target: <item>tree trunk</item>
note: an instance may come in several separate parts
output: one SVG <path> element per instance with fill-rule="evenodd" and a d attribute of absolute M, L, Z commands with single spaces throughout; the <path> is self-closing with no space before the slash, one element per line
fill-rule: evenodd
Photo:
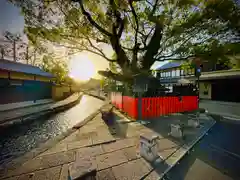
<path fill-rule="evenodd" d="M 154 57 L 158 52 L 158 51 L 160 48 L 160 42 L 162 38 L 162 31 L 163 29 L 161 24 L 160 23 L 156 23 L 156 25 L 154 33 L 148 45 L 148 47 L 147 51 L 144 56 L 143 60 L 142 69 L 147 70 L 149 70 L 151 66 L 152 66 L 155 61 Z"/>

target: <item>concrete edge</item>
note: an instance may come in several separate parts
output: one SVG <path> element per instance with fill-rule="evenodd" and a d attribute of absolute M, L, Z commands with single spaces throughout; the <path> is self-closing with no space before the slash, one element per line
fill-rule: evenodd
<path fill-rule="evenodd" d="M 185 150 L 185 152 L 181 153 L 180 157 L 176 159 L 174 163 L 166 169 L 162 175 L 161 175 L 159 179 L 165 178 L 164 177 L 175 165 L 177 165 L 180 160 L 187 154 L 188 154 L 188 153 L 194 146 L 196 144 L 204 137 L 211 128 L 215 125 L 216 121 L 214 121 L 204 132 L 189 145 Z M 179 152 L 181 148 L 179 149 L 172 154 L 173 156 L 174 154 Z"/>
<path fill-rule="evenodd" d="M 82 92 L 85 94 L 99 99 L 105 101 L 107 99 L 105 98 L 100 96 L 94 95 L 86 92 Z"/>
<path fill-rule="evenodd" d="M 20 123 L 24 121 L 30 117 L 35 115 L 38 116 L 34 118 L 38 118 L 39 116 L 51 114 L 60 112 L 70 108 L 80 102 L 81 99 L 83 95 L 82 93 L 77 99 L 73 101 L 63 105 L 58 106 L 53 108 L 45 109 L 41 111 L 32 113 L 29 113 L 25 115 L 17 117 L 11 118 L 6 119 L 0 122 L 0 127 L 10 126 L 16 124 Z"/>
<path fill-rule="evenodd" d="M 30 105 L 25 106 L 21 107 L 14 108 L 5 110 L 0 110 L 0 113 L 8 112 L 14 110 L 26 108 L 35 106 L 39 106 L 52 103 L 53 102 L 44 102 L 42 103 Z"/>
<path fill-rule="evenodd" d="M 81 122 L 70 128 L 65 132 L 41 144 L 36 148 L 33 149 L 22 156 L 19 157 L 14 159 L 6 164 L 7 165 L 0 166 L 0 171 L 1 169 L 1 168 L 8 169 L 15 169 L 19 167 L 27 161 L 32 159 L 39 155 L 40 154 L 46 151 L 52 147 L 60 141 L 64 139 L 68 136 L 76 131 L 94 118 L 99 112 L 99 110 L 105 105 L 104 103 L 101 107 L 87 117 Z"/>

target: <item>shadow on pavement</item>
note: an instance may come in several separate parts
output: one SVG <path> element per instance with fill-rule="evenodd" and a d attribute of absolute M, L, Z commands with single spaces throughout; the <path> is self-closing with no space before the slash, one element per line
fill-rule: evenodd
<path fill-rule="evenodd" d="M 174 167 L 168 174 L 169 179 L 174 180 L 192 179 L 196 180 L 207 179 L 214 179 L 223 180 L 240 179 L 240 171 L 239 173 L 240 165 L 240 149 L 239 145 L 234 137 L 239 137 L 240 133 L 239 130 L 239 126 L 235 126 L 237 125 L 223 122 L 217 122 L 204 138 L 197 144 L 194 147 L 194 151 L 187 155 L 179 162 L 180 164 Z"/>

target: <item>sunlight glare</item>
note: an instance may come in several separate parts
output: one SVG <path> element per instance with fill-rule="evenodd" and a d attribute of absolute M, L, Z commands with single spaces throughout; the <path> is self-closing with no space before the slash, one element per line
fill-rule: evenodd
<path fill-rule="evenodd" d="M 92 78 L 95 74 L 95 69 L 93 64 L 91 60 L 85 55 L 76 55 L 78 56 L 74 56 L 70 62 L 70 72 L 69 76 L 74 78 L 74 79 L 83 81 L 87 81 Z"/>

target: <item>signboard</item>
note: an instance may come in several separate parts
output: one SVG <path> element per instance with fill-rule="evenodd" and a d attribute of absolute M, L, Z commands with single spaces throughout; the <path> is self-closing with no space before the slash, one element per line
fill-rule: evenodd
<path fill-rule="evenodd" d="M 134 84 L 133 87 L 133 92 L 141 93 L 142 92 L 146 92 L 148 88 L 148 84 Z"/>
<path fill-rule="evenodd" d="M 146 92 L 148 89 L 149 78 L 147 76 L 140 74 L 134 76 L 133 92 L 139 92 L 137 93 Z"/>

